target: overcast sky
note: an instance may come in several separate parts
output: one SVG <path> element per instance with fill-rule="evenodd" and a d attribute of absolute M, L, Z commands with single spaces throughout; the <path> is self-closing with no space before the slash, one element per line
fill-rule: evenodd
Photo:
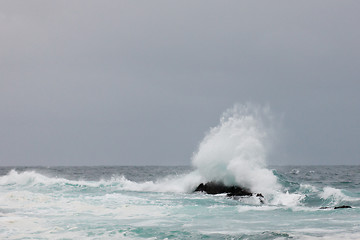
<path fill-rule="evenodd" d="M 360 1 L 287 1 L 88 1 L 9 1 L 0 2 L 0 165 L 189 165 L 193 153 L 209 128 L 218 124 L 221 113 L 236 103 L 250 102 L 270 106 L 274 115 L 282 119 L 277 147 L 269 158 L 269 164 L 360 164 Z"/>

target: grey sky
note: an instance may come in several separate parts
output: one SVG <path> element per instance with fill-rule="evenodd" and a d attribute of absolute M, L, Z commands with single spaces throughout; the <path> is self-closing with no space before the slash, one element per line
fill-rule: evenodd
<path fill-rule="evenodd" d="M 0 165 L 181 165 L 190 164 L 191 156 L 209 128 L 217 125 L 221 113 L 236 103 L 251 102 L 270 105 L 275 115 L 283 117 L 279 145 L 268 161 L 272 164 L 360 164 L 360 158 L 360 13 L 360 1 L 120 1 L 11 1 L 0 2 Z"/>

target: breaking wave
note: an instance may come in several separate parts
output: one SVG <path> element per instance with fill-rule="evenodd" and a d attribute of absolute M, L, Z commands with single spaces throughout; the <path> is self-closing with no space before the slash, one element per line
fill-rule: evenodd
<path fill-rule="evenodd" d="M 201 183 L 212 181 L 220 181 L 227 185 L 238 185 L 249 189 L 255 193 L 262 193 L 266 198 L 265 204 L 269 206 L 286 206 L 290 207 L 303 206 L 315 207 L 324 206 L 331 206 L 342 204 L 360 205 L 360 198 L 348 196 L 342 189 L 328 187 L 318 188 L 314 186 L 297 182 L 292 182 L 287 178 L 273 170 L 268 169 L 266 165 L 267 156 L 273 137 L 273 118 L 269 108 L 247 104 L 245 105 L 236 105 L 223 113 L 218 126 L 211 128 L 199 145 L 198 149 L 193 155 L 192 160 L 193 170 L 179 175 L 171 175 L 150 181 L 132 181 L 121 175 L 108 176 L 108 179 L 102 179 L 94 181 L 84 180 L 70 180 L 59 177 L 49 177 L 33 171 L 19 172 L 13 169 L 6 175 L 0 177 L 0 186 L 6 187 L 43 188 L 54 188 L 63 191 L 96 191 L 100 190 L 110 193 L 120 191 L 190 193 Z M 259 204 L 259 202 L 248 199 L 242 202 L 248 204 Z M 300 171 L 291 171 L 292 175 L 298 175 Z"/>
<path fill-rule="evenodd" d="M 268 107 L 265 108 L 248 104 L 246 105 L 237 105 L 223 113 L 218 126 L 212 128 L 200 144 L 198 150 L 193 157 L 192 162 L 200 175 L 207 181 L 218 181 L 222 182 L 226 185 L 238 185 L 249 189 L 254 192 L 260 192 L 266 194 L 273 193 L 279 189 L 276 177 L 270 170 L 266 168 L 266 162 L 267 152 L 270 146 L 272 134 L 272 116 Z"/>
<path fill-rule="evenodd" d="M 27 191 L 51 192 L 56 190 L 60 193 L 79 192 L 79 193 L 90 192 L 106 192 L 109 194 L 118 194 L 123 191 L 146 192 L 152 192 L 159 193 L 164 192 L 178 194 L 189 194 L 201 180 L 200 176 L 194 172 L 177 176 L 170 176 L 154 181 L 137 182 L 129 180 L 124 176 L 113 176 L 109 179 L 105 180 L 101 179 L 97 181 L 75 180 L 70 180 L 63 178 L 53 177 L 49 177 L 33 171 L 19 172 L 15 170 L 11 170 L 8 174 L 0 177 L 0 187 Z M 323 206 L 335 206 L 345 204 L 355 206 L 360 206 L 360 198 L 348 195 L 345 190 L 329 187 L 317 188 L 313 186 L 299 183 L 299 187 L 293 191 L 279 191 L 268 196 L 263 210 L 267 210 L 266 206 L 271 207 L 279 207 L 283 206 L 301 210 L 309 207 L 315 210 Z M 247 209 L 252 210 L 251 205 L 256 206 L 259 202 L 251 198 L 246 198 L 240 201 L 245 205 L 243 209 Z M 256 210 L 261 210 L 257 206 Z"/>

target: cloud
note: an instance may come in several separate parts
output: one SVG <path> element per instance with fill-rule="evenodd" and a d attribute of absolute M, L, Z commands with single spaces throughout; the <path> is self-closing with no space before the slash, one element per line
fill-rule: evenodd
<path fill-rule="evenodd" d="M 125 1 L 79 1 L 75 2 L 47 1 L 20 3 L 9 1 L 4 3 L 0 11 L 0 27 L 3 33 L 0 42 L 0 115 L 2 119 L 0 129 L 2 133 L 0 157 L 3 164 L 98 164 L 189 164 L 191 155 L 206 130 L 216 123 L 221 112 L 237 102 L 269 103 L 274 111 L 284 116 L 287 146 L 280 149 L 287 163 L 312 162 L 327 163 L 332 156 L 334 164 L 346 154 L 350 164 L 360 157 L 359 151 L 353 143 L 358 141 L 357 123 L 360 115 L 357 105 L 360 99 L 357 90 L 359 86 L 360 41 L 358 2 L 319 1 L 310 3 L 281 1 L 270 2 L 206 1 L 184 1 L 177 3 L 162 1 L 141 2 Z"/>

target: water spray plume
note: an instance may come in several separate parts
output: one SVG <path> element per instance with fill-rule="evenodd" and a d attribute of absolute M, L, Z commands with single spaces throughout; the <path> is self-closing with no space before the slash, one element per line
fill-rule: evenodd
<path fill-rule="evenodd" d="M 251 104 L 237 105 L 223 113 L 219 125 L 211 129 L 200 144 L 198 150 L 193 156 L 192 163 L 202 177 L 207 181 L 218 181 L 222 182 L 226 185 L 238 185 L 248 188 L 254 192 L 270 193 L 278 188 L 276 177 L 271 171 L 266 168 L 266 157 L 270 146 L 272 135 L 272 116 L 269 107 L 262 107 Z"/>

